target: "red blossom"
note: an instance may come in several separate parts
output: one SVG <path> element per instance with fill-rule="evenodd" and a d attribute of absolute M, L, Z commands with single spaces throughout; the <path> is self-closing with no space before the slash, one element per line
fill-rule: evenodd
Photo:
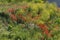
<path fill-rule="evenodd" d="M 10 16 L 12 20 L 13 20 L 17 21 L 17 17 L 13 14 L 10 15 Z"/>
<path fill-rule="evenodd" d="M 13 13 L 14 11 L 14 9 L 13 8 L 9 8 L 8 11 L 9 12 Z"/>
<path fill-rule="evenodd" d="M 48 30 L 43 31 L 46 32 L 44 33 L 48 35 L 49 33 L 49 31 Z"/>
<path fill-rule="evenodd" d="M 26 21 L 26 17 L 22 16 L 23 15 L 18 15 L 18 17 L 25 21 Z"/>
<path fill-rule="evenodd" d="M 40 29 L 41 28 L 43 30 L 46 35 L 50 37 L 51 35 L 49 32 L 48 27 L 44 24 L 40 24 L 38 25 Z"/>
<path fill-rule="evenodd" d="M 47 30 L 49 28 L 44 24 L 38 24 L 39 28 L 41 28 L 43 30 Z"/>

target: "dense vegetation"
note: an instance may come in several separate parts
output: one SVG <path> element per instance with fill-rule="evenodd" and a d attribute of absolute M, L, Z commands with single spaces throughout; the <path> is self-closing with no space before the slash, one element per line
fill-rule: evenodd
<path fill-rule="evenodd" d="M 56 7 L 58 6 L 55 5 L 55 3 L 49 3 L 45 1 L 47 0 L 16 0 L 18 1 L 12 0 L 7 1 L 9 0 L 0 0 L 0 4 L 2 4 L 2 6 L 0 6 L 0 40 L 60 40 L 60 9 Z M 6 4 L 4 7 L 5 2 Z"/>

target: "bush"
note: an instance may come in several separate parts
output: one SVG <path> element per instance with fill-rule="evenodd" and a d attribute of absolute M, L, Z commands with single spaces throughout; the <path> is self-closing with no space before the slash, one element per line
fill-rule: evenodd
<path fill-rule="evenodd" d="M 59 16 L 60 12 L 60 10 L 59 12 L 60 8 L 59 10 L 56 5 L 53 3 L 49 3 L 44 1 L 46 0 L 16 0 L 18 1 L 14 0 L 6 0 L 8 3 L 7 4 L 9 5 L 9 3 L 14 3 L 14 4 L 10 5 L 9 7 L 8 5 L 6 9 L 6 7 L 2 8 L 0 8 L 0 40 L 59 40 L 60 38 L 60 28 L 59 30 L 60 26 L 59 28 L 60 24 L 60 14 Z M 5 2 L 3 0 L 3 6 Z M 17 5 L 13 5 L 15 4 L 16 4 Z M 2 2 L 1 0 L 0 2 Z M 15 3 L 17 2 L 17 4 Z M 18 3 L 19 1 L 19 5 Z"/>

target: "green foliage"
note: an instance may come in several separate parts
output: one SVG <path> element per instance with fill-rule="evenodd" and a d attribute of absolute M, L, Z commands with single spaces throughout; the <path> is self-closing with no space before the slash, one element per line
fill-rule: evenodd
<path fill-rule="evenodd" d="M 57 6 L 53 3 L 44 2 L 46 1 L 44 0 L 16 0 L 18 1 L 14 0 L 0 0 L 0 4 L 1 3 L 3 2 L 3 6 L 6 2 L 9 6 L 5 5 L 8 7 L 2 6 L 4 7 L 0 7 L 0 40 L 60 40 L 60 10 L 59 12 L 60 9 L 58 10 Z M 44 26 L 46 25 L 49 31 L 50 34 L 51 32 L 51 37 L 47 36 L 48 34 L 47 35 L 43 32 L 45 31 L 41 29 L 38 25 L 39 24 L 45 24 L 41 26 L 45 27 Z M 13 14 L 11 9 L 9 11 L 9 8 L 11 8 L 15 9 L 13 10 Z M 11 4 L 12 5 L 9 4 L 10 2 Z M 14 5 L 15 4 L 17 5 Z"/>

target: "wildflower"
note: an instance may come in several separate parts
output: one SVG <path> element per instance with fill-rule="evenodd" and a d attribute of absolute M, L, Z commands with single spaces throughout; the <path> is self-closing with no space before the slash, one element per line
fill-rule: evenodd
<path fill-rule="evenodd" d="M 50 37 L 51 35 L 49 32 L 48 27 L 44 24 L 40 24 L 38 25 L 40 29 L 41 28 L 43 30 L 46 35 Z"/>
<path fill-rule="evenodd" d="M 13 8 L 10 8 L 9 7 L 8 12 L 13 13 L 14 11 L 14 9 Z"/>
<path fill-rule="evenodd" d="M 13 14 L 10 15 L 10 16 L 12 20 L 13 20 L 17 21 L 17 17 Z"/>
<path fill-rule="evenodd" d="M 20 18 L 24 21 L 26 21 L 26 17 L 23 16 L 19 14 L 18 17 Z"/>

